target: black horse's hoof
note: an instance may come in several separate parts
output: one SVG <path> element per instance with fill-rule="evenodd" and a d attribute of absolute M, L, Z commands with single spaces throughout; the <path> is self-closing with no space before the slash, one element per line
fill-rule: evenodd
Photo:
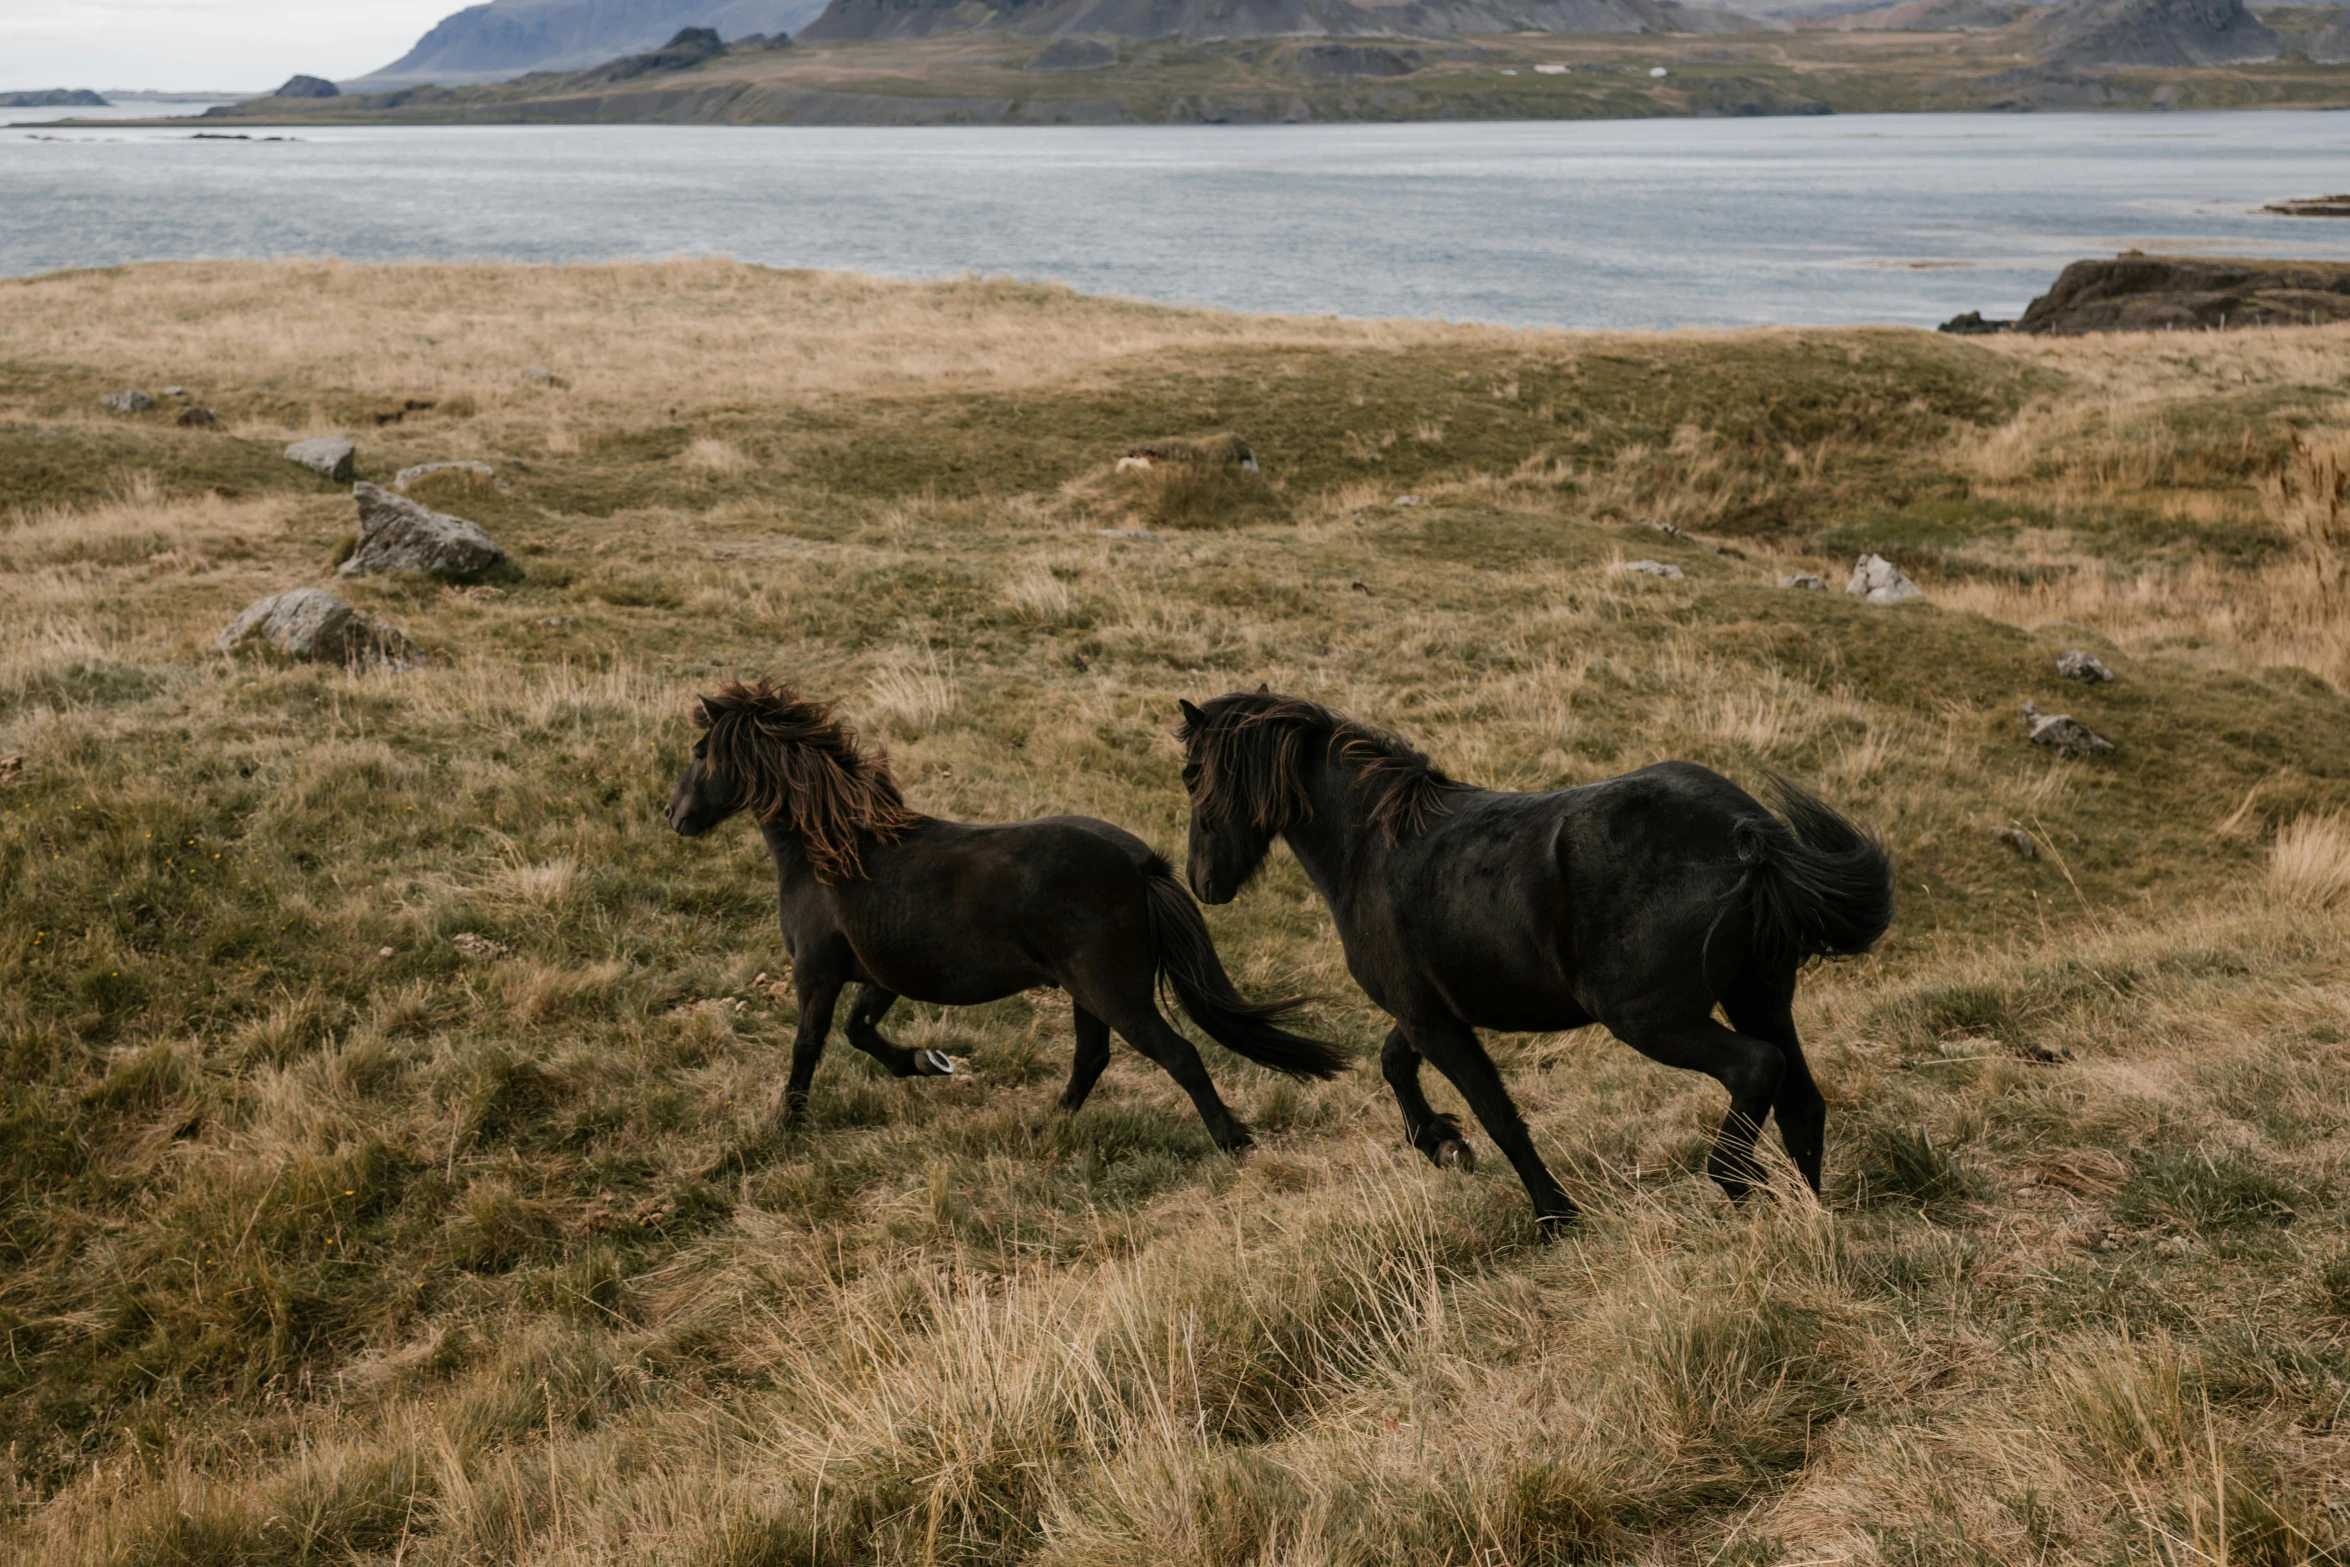
<path fill-rule="evenodd" d="M 914 1053 L 914 1076 L 954 1076 L 956 1069 L 953 1060 L 940 1051 L 933 1049 L 923 1049 Z"/>
<path fill-rule="evenodd" d="M 1438 1167 L 1468 1174 L 1475 1172 L 1477 1160 L 1473 1147 L 1466 1141 L 1457 1138 L 1444 1140 L 1431 1153 L 1432 1160 Z"/>

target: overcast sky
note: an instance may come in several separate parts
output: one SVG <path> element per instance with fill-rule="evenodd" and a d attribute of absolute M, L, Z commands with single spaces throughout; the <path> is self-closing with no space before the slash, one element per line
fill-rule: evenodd
<path fill-rule="evenodd" d="M 275 87 L 296 72 L 345 79 L 392 62 L 440 18 L 462 7 L 468 0 L 0 0 L 0 92 L 54 87 L 259 90 Z"/>

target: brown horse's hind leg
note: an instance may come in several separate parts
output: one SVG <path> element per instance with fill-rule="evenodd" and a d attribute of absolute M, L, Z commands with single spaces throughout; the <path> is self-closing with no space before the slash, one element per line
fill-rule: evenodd
<path fill-rule="evenodd" d="M 1577 1210 L 1535 1149 L 1531 1135 L 1491 1059 L 1473 1029 L 1453 1018 L 1417 1020 L 1408 1025 L 1409 1042 L 1457 1088 L 1492 1140 L 1523 1181 L 1544 1234 L 1553 1233 L 1576 1216 Z"/>
<path fill-rule="evenodd" d="M 1453 1118 L 1436 1112 L 1426 1098 L 1420 1082 L 1421 1057 L 1400 1025 L 1391 1030 L 1381 1050 L 1382 1072 L 1396 1098 L 1404 1120 L 1407 1141 L 1438 1167 L 1474 1171 L 1475 1153 Z"/>
<path fill-rule="evenodd" d="M 1069 1082 L 1060 1102 L 1060 1109 L 1072 1114 L 1081 1109 L 1110 1060 L 1110 1030 L 1106 1022 L 1080 1006 L 1074 1009 L 1076 1045 Z"/>
<path fill-rule="evenodd" d="M 1193 1100 L 1212 1140 L 1226 1153 L 1237 1155 L 1254 1143 L 1247 1126 L 1235 1117 L 1223 1101 L 1192 1043 L 1174 1030 L 1146 999 L 1113 1018 L 1112 1025 L 1131 1046 L 1164 1068 Z"/>
<path fill-rule="evenodd" d="M 880 1022 L 900 996 L 874 983 L 862 984 L 846 1022 L 845 1033 L 850 1043 L 871 1057 L 895 1078 L 953 1075 L 953 1062 L 941 1052 L 930 1048 L 918 1051 L 892 1044 L 877 1031 Z"/>
<path fill-rule="evenodd" d="M 1737 1031 L 1778 1047 L 1784 1068 L 1773 1109 L 1786 1151 L 1816 1195 L 1821 1188 L 1826 1103 L 1811 1074 L 1791 1014 L 1793 983 L 1777 986 L 1743 975 L 1725 998 L 1725 1009 Z"/>

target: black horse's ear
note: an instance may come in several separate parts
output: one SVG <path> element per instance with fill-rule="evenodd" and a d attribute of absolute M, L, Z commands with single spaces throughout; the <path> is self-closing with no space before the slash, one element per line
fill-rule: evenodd
<path fill-rule="evenodd" d="M 1256 694 L 1263 695 L 1270 695 L 1269 683 L 1261 682 L 1258 688 Z"/>
<path fill-rule="evenodd" d="M 1187 699 L 1179 699 L 1178 703 L 1179 709 L 1187 725 L 1196 728 L 1203 727 L 1206 723 L 1205 714 Z"/>

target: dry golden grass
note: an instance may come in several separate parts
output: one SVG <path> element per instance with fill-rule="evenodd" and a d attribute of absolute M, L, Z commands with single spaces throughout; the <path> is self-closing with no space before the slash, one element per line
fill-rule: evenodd
<path fill-rule="evenodd" d="M 2350 704 L 2331 686 L 2345 642 L 2319 557 L 2332 395 L 2242 409 L 2235 392 L 2341 383 L 2350 337 L 2320 330 L 2196 342 L 2215 384 L 2161 342 L 1958 345 L 1889 332 L 1579 338 L 1170 313 L 1005 285 L 896 286 L 708 264 L 645 268 L 166 268 L 10 286 L 0 326 L 0 757 L 0 1022 L 0 1559 L 47 1564 L 1213 1564 L 2338 1562 L 2350 1547 L 2350 1062 Z M 1173 702 L 1267 679 L 1402 729 L 1456 774 L 1509 788 L 1558 788 L 1679 755 L 1749 778 L 1782 767 L 1887 834 L 1905 909 L 1882 957 L 1809 976 L 1798 1017 L 1831 1103 L 1829 1185 L 1728 1211 L 1699 1171 L 1721 1093 L 1591 1032 L 1494 1041 L 1540 1143 L 1588 1215 L 1572 1238 L 1538 1247 L 1507 1172 L 1441 1175 L 1402 1147 L 1376 1070 L 1305 1088 L 1215 1058 L 1262 1151 L 1238 1169 L 1216 1157 L 1173 1084 L 1122 1053 L 1084 1116 L 1049 1116 L 1071 1043 L 1065 997 L 894 1012 L 891 1037 L 968 1058 L 966 1079 L 890 1082 L 836 1041 L 801 1130 L 765 1119 L 792 1025 L 767 869 L 746 827 L 688 844 L 659 820 L 697 689 L 763 669 L 831 698 L 890 750 L 916 807 L 975 820 L 1087 811 L 1181 848 Z M 448 496 L 514 550 L 494 593 L 332 577 L 350 502 L 275 457 L 286 432 L 437 402 L 361 434 L 363 473 L 476 454 L 512 484 Z M 1323 995 L 1316 1025 L 1369 1053 L 1381 1035 L 1298 868 L 1281 858 L 1213 927 L 1244 988 Z M 295 585 L 329 585 L 416 636 L 434 662 L 394 678 L 216 655 L 209 640 L 245 601 Z M 1245 433 L 1282 510 L 1218 500 L 1149 541 L 1099 535 L 1123 441 L 1196 427 Z M 1930 584 L 1929 604 L 1885 609 L 1773 585 L 1798 566 L 1833 571 L 1878 539 Z M 212 366 L 220 436 L 100 416 L 98 393 Z M 2025 745 L 2016 707 L 2061 700 L 2124 748 L 2068 765 Z M 2066 686 L 2047 659 L 2084 640 L 2121 666 L 2113 687 Z M 1810 388 L 1757 424 L 1755 384 Z M 1681 582 L 1611 571 L 1640 556 L 1680 564 Z"/>

